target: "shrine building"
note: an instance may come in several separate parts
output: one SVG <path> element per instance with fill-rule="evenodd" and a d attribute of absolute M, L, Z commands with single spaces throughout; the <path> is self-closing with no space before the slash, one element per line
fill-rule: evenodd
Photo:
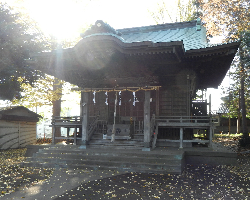
<path fill-rule="evenodd" d="M 34 54 L 32 64 L 33 68 L 37 69 L 77 86 L 77 90 L 81 91 L 80 116 L 68 117 L 53 116 L 52 127 L 58 127 L 75 128 L 74 144 L 80 145 L 84 148 L 90 145 L 94 135 L 100 135 L 99 141 L 106 141 L 115 143 L 122 140 L 139 144 L 139 136 L 141 136 L 142 149 L 146 151 L 158 146 L 165 146 L 190 147 L 198 143 L 210 145 L 212 140 L 214 126 L 208 100 L 194 101 L 198 89 L 217 88 L 225 76 L 236 53 L 240 42 L 212 45 L 207 42 L 206 31 L 199 19 L 194 21 L 162 24 L 149 26 L 120 29 L 115 29 L 103 21 L 99 20 L 88 30 L 81 35 L 82 39 L 72 48 Z M 69 134 L 65 137 L 57 136 L 53 131 L 53 142 L 57 139 L 72 139 Z M 194 136 L 198 132 L 204 132 L 204 138 L 198 138 Z"/>

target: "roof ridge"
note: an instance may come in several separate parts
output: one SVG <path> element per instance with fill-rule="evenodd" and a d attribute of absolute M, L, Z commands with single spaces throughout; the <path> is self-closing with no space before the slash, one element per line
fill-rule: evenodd
<path fill-rule="evenodd" d="M 127 33 L 140 32 L 157 31 L 169 29 L 180 29 L 192 27 L 195 27 L 196 25 L 197 20 L 192 20 L 194 21 L 178 22 L 172 23 L 168 23 L 153 25 L 137 27 L 128 28 L 120 29 L 116 29 L 116 31 L 121 32 L 123 34 Z"/>

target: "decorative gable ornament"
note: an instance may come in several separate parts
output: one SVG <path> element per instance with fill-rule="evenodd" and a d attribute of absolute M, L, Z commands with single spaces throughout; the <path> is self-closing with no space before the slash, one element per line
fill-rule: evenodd
<path fill-rule="evenodd" d="M 83 33 L 81 35 L 82 38 L 85 38 L 87 36 L 97 34 L 107 33 L 114 34 L 119 36 L 123 35 L 121 33 L 117 31 L 112 27 L 108 24 L 104 22 L 101 20 L 97 20 L 94 25 L 92 25 L 90 29 L 89 29 Z"/>
<path fill-rule="evenodd" d="M 201 30 L 201 19 L 199 18 L 197 18 L 196 26 L 196 30 L 199 31 Z"/>

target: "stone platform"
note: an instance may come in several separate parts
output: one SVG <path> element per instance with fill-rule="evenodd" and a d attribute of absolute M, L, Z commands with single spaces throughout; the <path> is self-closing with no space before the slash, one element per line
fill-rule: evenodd
<path fill-rule="evenodd" d="M 226 149 L 214 143 L 211 148 L 209 147 L 202 147 L 182 148 L 182 149 L 170 147 L 158 147 L 153 150 L 147 152 L 137 149 L 123 149 L 121 148 L 117 149 L 113 146 L 109 146 L 104 148 L 92 148 L 90 144 L 86 149 L 81 149 L 76 145 L 65 145 L 59 144 L 57 145 L 32 145 L 28 146 L 26 155 L 27 157 L 26 161 L 22 163 L 22 167 L 43 167 L 58 168 L 81 169 L 92 169 L 97 170 L 108 169 L 121 171 L 155 173 L 167 174 L 165 173 L 181 174 L 187 163 L 188 164 L 198 164 L 221 165 L 237 165 L 237 153 Z"/>

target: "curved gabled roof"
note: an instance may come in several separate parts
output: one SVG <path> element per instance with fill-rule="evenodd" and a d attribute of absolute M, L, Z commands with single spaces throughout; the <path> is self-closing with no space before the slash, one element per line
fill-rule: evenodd
<path fill-rule="evenodd" d="M 153 43 L 165 43 L 177 41 L 183 41 L 185 51 L 193 49 L 198 49 L 208 47 L 206 36 L 206 29 L 203 27 L 197 30 L 197 21 L 185 22 L 164 24 L 148 26 L 132 28 L 120 29 L 116 30 L 111 27 L 107 24 L 100 20 L 98 20 L 92 27 L 83 34 L 82 33 L 83 40 L 91 37 L 93 38 L 97 36 L 101 37 L 102 36 L 108 36 L 115 37 L 124 43 L 136 43 L 140 42 L 149 41 Z"/>
<path fill-rule="evenodd" d="M 218 87 L 231 63 L 239 46 L 238 42 L 220 45 L 212 47 L 207 43 L 205 28 L 199 25 L 196 21 L 166 24 L 115 30 L 107 24 L 99 19 L 91 28 L 82 35 L 83 39 L 74 47 L 70 49 L 63 49 L 51 52 L 34 55 L 35 60 L 31 64 L 35 65 L 37 69 L 43 70 L 47 73 L 69 82 L 83 88 L 86 87 L 112 87 L 115 85 L 122 87 L 155 86 L 167 84 L 166 81 L 169 74 L 175 75 L 179 71 L 184 69 L 196 72 L 197 88 Z"/>

